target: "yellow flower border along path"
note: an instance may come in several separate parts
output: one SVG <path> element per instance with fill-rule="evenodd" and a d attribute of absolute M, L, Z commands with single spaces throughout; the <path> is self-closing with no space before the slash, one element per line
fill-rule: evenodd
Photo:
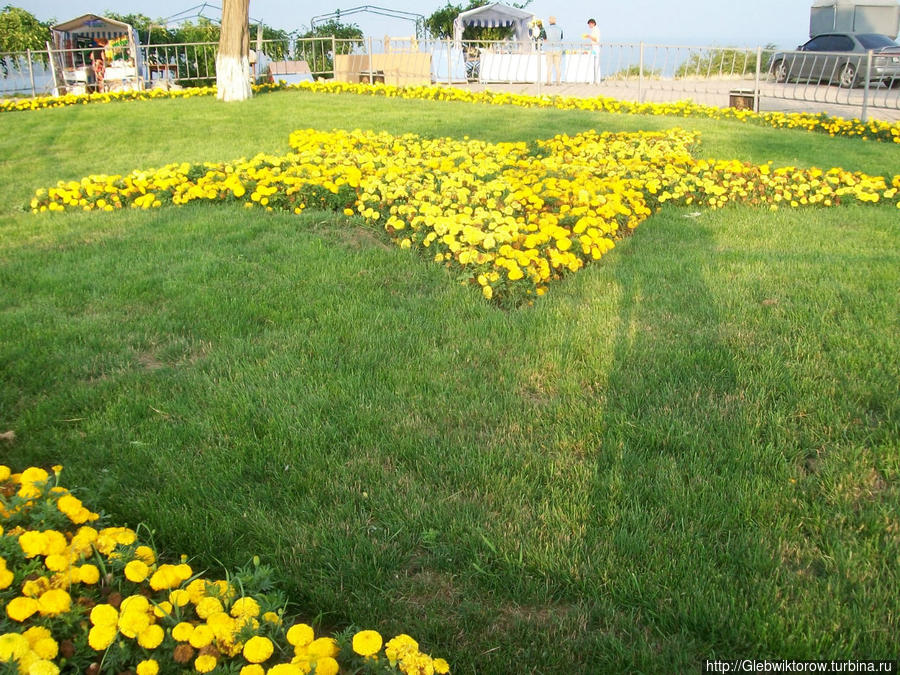
<path fill-rule="evenodd" d="M 247 593 L 260 569 L 224 580 L 207 580 L 183 560 L 177 564 L 160 563 L 154 549 L 141 542 L 136 531 L 123 527 L 93 527 L 102 519 L 59 483 L 60 467 L 54 467 L 53 475 L 36 466 L 15 474 L 6 466 L 0 465 L 0 614 L 0 670 L 11 664 L 22 675 L 57 675 L 61 673 L 165 675 L 212 672 L 220 665 L 239 675 L 335 675 L 343 668 L 345 672 L 426 675 L 450 673 L 447 662 L 422 653 L 416 640 L 404 633 L 384 643 L 380 634 L 374 630 L 348 631 L 336 638 L 315 635 L 312 626 L 301 623 L 286 627 L 283 607 L 273 605 L 273 594 Z"/>
<path fill-rule="evenodd" d="M 258 93 L 282 90 L 297 90 L 335 94 L 343 93 L 425 100 L 457 101 L 495 105 L 554 108 L 564 110 L 585 110 L 619 114 L 644 114 L 657 116 L 696 117 L 720 120 L 733 120 L 780 128 L 800 129 L 837 136 L 856 137 L 861 139 L 900 143 L 900 124 L 874 120 L 863 122 L 858 119 L 846 119 L 825 114 L 768 112 L 758 113 L 752 111 L 701 105 L 688 100 L 669 103 L 641 103 L 622 101 L 608 97 L 594 97 L 532 96 L 488 91 L 476 92 L 456 88 L 433 86 L 401 87 L 378 84 L 355 84 L 321 80 L 288 85 L 283 83 L 256 85 L 253 89 Z M 198 87 L 172 91 L 158 90 L 130 91 L 58 96 L 46 96 L 24 99 L 9 99 L 0 101 L 0 113 L 98 103 L 216 95 L 216 87 Z"/>
<path fill-rule="evenodd" d="M 470 139 L 426 139 L 410 133 L 402 136 L 358 130 L 325 132 L 309 129 L 290 134 L 291 153 L 283 156 L 263 155 L 227 163 L 178 164 L 121 175 L 96 175 L 38 190 L 30 204 L 33 211 L 144 209 L 196 201 L 239 202 L 248 207 L 301 212 L 308 207 L 322 207 L 359 215 L 368 223 L 383 228 L 398 246 L 417 249 L 452 269 L 463 283 L 477 284 L 486 298 L 511 306 L 546 292 L 547 285 L 601 257 L 664 203 L 717 209 L 731 203 L 768 207 L 835 206 L 845 201 L 900 204 L 900 175 L 891 180 L 858 172 L 751 165 L 734 160 L 705 160 L 692 157 L 699 135 L 678 129 L 656 132 L 563 135 L 537 142 L 534 155 L 526 143 L 491 143 Z"/>

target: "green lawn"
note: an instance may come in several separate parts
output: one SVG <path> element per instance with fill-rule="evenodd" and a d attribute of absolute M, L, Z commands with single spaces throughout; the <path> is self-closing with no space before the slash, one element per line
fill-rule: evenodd
<path fill-rule="evenodd" d="M 116 173 L 178 161 L 224 160 L 287 149 L 287 134 L 297 128 L 361 128 L 496 140 L 528 140 L 584 130 L 647 130 L 679 126 L 702 131 L 704 156 L 900 175 L 897 146 L 722 122 L 277 92 L 227 106 L 210 98 L 87 106 L 3 115 L 0 139 L 0 431 L 14 430 L 16 442 L 0 446 L 0 457 L 18 470 L 31 463 L 64 463 L 66 484 L 83 486 L 82 499 L 122 524 L 147 523 L 162 549 L 196 555 L 196 566 L 243 565 L 256 553 L 276 567 L 296 613 L 329 629 L 351 624 L 418 638 L 424 651 L 448 658 L 456 673 L 697 672 L 704 658 L 898 658 L 900 587 L 900 229 L 897 209 L 890 206 L 770 211 L 733 207 L 718 211 L 662 210 L 598 263 L 556 285 L 532 307 L 502 312 L 436 265 L 341 216 L 319 212 L 295 216 L 204 205 L 144 212 L 31 214 L 24 208 L 35 189 L 94 173 Z"/>

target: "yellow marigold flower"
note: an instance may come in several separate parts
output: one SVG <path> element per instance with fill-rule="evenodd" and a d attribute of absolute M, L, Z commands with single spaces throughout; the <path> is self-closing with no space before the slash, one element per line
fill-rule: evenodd
<path fill-rule="evenodd" d="M 134 594 L 123 599 L 119 608 L 120 614 L 131 613 L 141 613 L 145 614 L 150 610 L 151 606 L 149 601 L 145 596 Z"/>
<path fill-rule="evenodd" d="M 23 622 L 39 611 L 39 606 L 38 601 L 33 598 L 19 596 L 14 598 L 7 604 L 6 611 L 8 617 L 14 621 Z"/>
<path fill-rule="evenodd" d="M 214 634 L 211 628 L 205 624 L 200 624 L 195 626 L 188 641 L 191 646 L 197 649 L 201 649 L 211 643 L 214 638 Z"/>
<path fill-rule="evenodd" d="M 242 597 L 235 601 L 230 610 L 231 617 L 255 617 L 259 616 L 260 610 L 259 604 L 253 597 Z"/>
<path fill-rule="evenodd" d="M 263 614 L 262 619 L 267 622 L 277 625 L 282 625 L 282 619 L 276 612 L 268 611 Z"/>
<path fill-rule="evenodd" d="M 293 625 L 287 632 L 286 637 L 289 644 L 296 647 L 304 647 L 310 644 L 314 639 L 314 631 L 312 627 L 303 623 Z"/>
<path fill-rule="evenodd" d="M 119 621 L 117 625 L 120 632 L 125 636 L 132 639 L 149 627 L 152 622 L 150 616 L 145 612 L 134 611 L 126 612 L 124 611 L 120 613 Z"/>
<path fill-rule="evenodd" d="M 43 533 L 45 538 L 45 546 L 44 555 L 64 554 L 68 548 L 68 541 L 63 533 L 55 530 L 48 530 Z"/>
<path fill-rule="evenodd" d="M 100 576 L 99 570 L 94 564 L 84 564 L 77 568 L 79 581 L 88 585 L 92 585 L 98 583 Z"/>
<path fill-rule="evenodd" d="M 326 656 L 317 661 L 315 671 L 316 675 L 337 675 L 339 671 L 339 667 L 338 663 L 334 658 Z"/>
<path fill-rule="evenodd" d="M 136 675 L 158 675 L 159 669 L 159 663 L 154 659 L 147 659 L 138 663 L 136 669 Z"/>
<path fill-rule="evenodd" d="M 52 634 L 50 630 L 43 626 L 32 626 L 23 632 L 22 634 L 28 641 L 32 647 L 37 642 L 48 638 L 52 638 Z"/>
<path fill-rule="evenodd" d="M 134 554 L 136 559 L 143 561 L 146 565 L 153 565 L 156 561 L 156 555 L 151 547 L 144 545 L 136 547 Z"/>
<path fill-rule="evenodd" d="M 363 630 L 355 634 L 352 639 L 352 645 L 353 651 L 362 656 L 367 657 L 371 656 L 379 652 L 383 643 L 383 638 L 377 631 L 371 630 Z"/>
<path fill-rule="evenodd" d="M 56 616 L 63 613 L 68 612 L 71 607 L 71 597 L 67 591 L 60 589 L 52 589 L 43 593 L 38 599 L 38 609 L 41 615 L 46 616 Z"/>
<path fill-rule="evenodd" d="M 265 675 L 265 669 L 261 665 L 255 664 L 251 664 L 243 667 L 240 671 L 239 675 Z"/>
<path fill-rule="evenodd" d="M 272 642 L 269 638 L 262 636 L 253 636 L 245 644 L 242 652 L 245 659 L 251 663 L 259 664 L 264 662 L 271 657 L 274 651 L 274 646 Z"/>
<path fill-rule="evenodd" d="M 118 624 L 119 613 L 113 605 L 105 604 L 98 604 L 91 609 L 90 616 L 90 621 L 95 626 L 110 626 L 114 627 Z"/>
<path fill-rule="evenodd" d="M 18 541 L 20 547 L 27 558 L 32 558 L 43 554 L 46 546 L 46 538 L 43 532 L 37 531 L 27 531 L 19 536 Z"/>
<path fill-rule="evenodd" d="M 191 602 L 195 604 L 199 602 L 202 598 L 206 597 L 206 582 L 204 579 L 198 578 L 188 584 L 185 590 L 189 594 Z"/>
<path fill-rule="evenodd" d="M 439 659 L 434 659 L 433 663 L 434 671 L 440 675 L 447 675 L 450 671 L 449 665 L 447 661 L 441 658 L 437 658 Z"/>
<path fill-rule="evenodd" d="M 136 533 L 129 528 L 123 527 L 112 527 L 108 528 L 105 528 L 98 533 L 98 537 L 106 536 L 111 537 L 117 545 L 130 546 L 136 541 Z"/>
<path fill-rule="evenodd" d="M 304 669 L 295 664 L 278 664 L 266 670 L 266 675 L 305 675 L 310 672 L 309 668 Z"/>
<path fill-rule="evenodd" d="M 31 650 L 28 640 L 22 635 L 17 633 L 7 633 L 0 636 L 0 662 L 8 662 L 20 659 Z"/>
<path fill-rule="evenodd" d="M 224 641 L 230 640 L 235 632 L 240 629 L 237 621 L 223 611 L 212 614 L 206 619 L 206 623 L 210 628 L 217 639 Z"/>
<path fill-rule="evenodd" d="M 204 673 L 208 673 L 215 669 L 217 664 L 217 660 L 214 656 L 206 654 L 202 654 L 194 661 L 194 667 L 197 672 Z"/>
<path fill-rule="evenodd" d="M 61 554 L 51 554 L 46 557 L 44 563 L 48 570 L 56 572 L 62 572 L 68 569 L 69 565 L 69 561 L 68 556 Z"/>
<path fill-rule="evenodd" d="M 153 612 L 155 617 L 160 618 L 165 618 L 171 616 L 173 611 L 173 607 L 171 603 L 167 601 L 162 601 L 157 603 L 153 607 Z"/>
<path fill-rule="evenodd" d="M 172 638 L 179 642 L 188 642 L 194 630 L 194 626 L 187 622 L 181 622 L 172 628 Z"/>
<path fill-rule="evenodd" d="M 10 468 L 5 465 L 0 465 L 0 482 L 5 482 L 10 479 L 11 472 Z"/>
<path fill-rule="evenodd" d="M 54 660 L 58 654 L 59 646 L 48 629 L 41 626 L 35 626 L 25 631 L 23 635 L 28 640 L 32 650 L 39 658 L 47 660 Z"/>
<path fill-rule="evenodd" d="M 97 538 L 97 531 L 93 528 L 86 526 L 79 529 L 70 543 L 69 548 L 73 553 L 84 556 L 89 556 L 93 551 L 93 543 Z"/>
<path fill-rule="evenodd" d="M 57 500 L 57 509 L 68 517 L 76 524 L 80 524 L 84 522 L 88 519 L 85 513 L 85 509 L 82 501 L 73 495 L 69 494 L 65 494 Z"/>
<path fill-rule="evenodd" d="M 165 636 L 165 632 L 163 628 L 157 624 L 152 624 L 139 633 L 137 637 L 138 644 L 145 649 L 154 649 L 161 644 Z"/>
<path fill-rule="evenodd" d="M 180 589 L 175 589 L 169 593 L 169 610 L 172 606 L 177 607 L 183 607 L 190 603 L 190 597 L 186 590 Z"/>
<path fill-rule="evenodd" d="M 336 657 L 339 651 L 336 641 L 332 638 L 328 637 L 323 637 L 312 641 L 307 647 L 309 654 L 317 658 L 320 658 L 328 656 L 332 657 Z"/>
<path fill-rule="evenodd" d="M 91 648 L 97 651 L 103 651 L 109 647 L 115 639 L 117 632 L 115 626 L 103 625 L 95 625 L 90 630 L 88 636 L 88 642 Z"/>
<path fill-rule="evenodd" d="M 210 615 L 224 611 L 223 605 L 218 598 L 212 597 L 205 597 L 196 604 L 196 613 L 200 618 L 205 619 L 209 617 Z"/>
<path fill-rule="evenodd" d="M 41 659 L 30 664 L 27 671 L 28 675 L 59 675 L 60 671 L 59 667 L 56 664 L 49 660 Z"/>
<path fill-rule="evenodd" d="M 176 569 L 176 565 L 164 564 L 159 567 L 150 578 L 149 585 L 154 590 L 166 590 L 175 588 L 181 585 L 183 579 Z"/>
<path fill-rule="evenodd" d="M 19 477 L 19 481 L 21 485 L 39 483 L 47 481 L 49 477 L 48 471 L 38 467 L 29 467 L 22 472 Z"/>
<path fill-rule="evenodd" d="M 183 582 L 190 578 L 193 574 L 192 568 L 186 563 L 183 562 L 175 566 L 175 574 L 180 578 L 181 582 Z"/>
<path fill-rule="evenodd" d="M 0 590 L 3 590 L 9 587 L 12 583 L 14 579 L 14 574 L 4 566 L 0 570 Z"/>
<path fill-rule="evenodd" d="M 230 585 L 228 581 L 224 580 L 215 580 L 217 581 L 207 582 L 209 587 L 207 590 L 207 595 L 226 600 L 233 597 L 236 593 L 234 587 Z"/>
<path fill-rule="evenodd" d="M 417 652 L 419 646 L 417 642 L 407 634 L 400 634 L 388 642 L 385 647 L 385 653 L 387 657 L 392 664 L 401 659 L 405 654 Z"/>
<path fill-rule="evenodd" d="M 140 583 L 147 579 L 149 572 L 149 568 L 147 564 L 141 560 L 132 560 L 124 567 L 124 576 L 130 581 L 134 583 Z"/>

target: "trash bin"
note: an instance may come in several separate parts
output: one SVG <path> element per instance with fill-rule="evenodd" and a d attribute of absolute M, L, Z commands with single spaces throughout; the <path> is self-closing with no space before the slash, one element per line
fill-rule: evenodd
<path fill-rule="evenodd" d="M 385 81 L 384 71 L 380 70 L 376 70 L 372 71 L 361 71 L 359 74 L 359 83 L 384 83 Z"/>
<path fill-rule="evenodd" d="M 729 106 L 739 110 L 747 110 L 756 111 L 757 91 L 746 89 L 737 89 L 729 91 Z"/>

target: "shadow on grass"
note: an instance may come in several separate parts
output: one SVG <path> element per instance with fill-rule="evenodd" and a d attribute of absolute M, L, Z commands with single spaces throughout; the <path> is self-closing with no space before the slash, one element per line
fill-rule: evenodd
<path fill-rule="evenodd" d="M 713 269 L 716 245 L 707 214 L 694 219 L 691 214 L 675 211 L 661 215 L 634 235 L 641 240 L 622 247 L 612 268 L 620 291 L 617 330 L 603 416 L 603 429 L 593 494 L 595 542 L 585 556 L 609 579 L 605 590 L 623 614 L 618 630 L 632 633 L 634 661 L 613 664 L 627 669 L 652 670 L 662 661 L 674 671 L 697 669 L 701 663 L 689 659 L 718 652 L 746 653 L 754 639 L 747 631 L 766 602 L 765 585 L 772 566 L 757 521 L 766 509 L 754 485 L 760 466 L 753 437 L 738 365 L 726 340 L 716 292 L 708 286 L 723 281 Z"/>

